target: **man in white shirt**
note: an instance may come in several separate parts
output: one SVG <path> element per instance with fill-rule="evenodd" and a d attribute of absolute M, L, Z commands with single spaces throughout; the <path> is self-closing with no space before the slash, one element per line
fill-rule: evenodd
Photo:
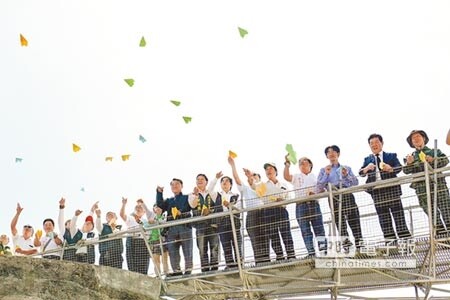
<path fill-rule="evenodd" d="M 287 259 L 294 259 L 295 255 L 294 246 L 291 232 L 289 215 L 287 209 L 282 205 L 276 207 L 266 208 L 264 210 L 264 227 L 265 233 L 269 238 L 275 251 L 277 260 L 281 260 L 285 259 L 281 243 L 278 244 L 279 236 L 280 234 L 283 241 L 284 247 L 287 255 Z M 259 196 L 266 196 L 267 202 L 275 201 L 279 202 L 284 200 L 286 196 L 287 186 L 277 179 L 277 169 L 275 163 L 264 163 L 265 172 L 268 179 L 267 182 L 258 184 L 253 186 Z M 265 247 L 267 253 L 269 250 L 269 243 Z"/>
<path fill-rule="evenodd" d="M 24 225 L 22 235 L 19 236 L 17 228 L 16 228 L 18 221 L 20 215 L 23 209 L 18 202 L 17 204 L 16 213 L 11 222 L 11 231 L 13 239 L 13 253 L 20 256 L 31 255 L 36 254 L 38 251 L 34 246 L 32 237 L 34 233 L 33 227 L 30 225 Z"/>
<path fill-rule="evenodd" d="M 36 247 L 41 247 L 42 258 L 59 260 L 61 257 L 61 251 L 52 251 L 55 250 L 61 250 L 62 241 L 60 237 L 54 232 L 54 227 L 55 225 L 53 219 L 48 218 L 43 221 L 43 228 L 46 235 L 42 235 L 42 230 L 37 231 L 41 234 L 35 234 L 34 245 Z"/>
<path fill-rule="evenodd" d="M 313 200 L 311 201 L 304 201 L 296 203 L 296 217 L 302 234 L 303 240 L 309 256 L 315 256 L 314 239 L 313 230 L 316 238 L 321 237 L 318 244 L 319 251 L 326 251 L 327 245 L 321 210 L 317 200 Z M 317 183 L 316 175 L 312 173 L 313 162 L 309 158 L 305 157 L 300 158 L 298 162 L 300 171 L 301 172 L 291 175 L 289 171 L 290 163 L 286 155 L 285 160 L 284 179 L 292 184 L 295 190 L 296 198 L 303 198 L 313 194 Z"/>

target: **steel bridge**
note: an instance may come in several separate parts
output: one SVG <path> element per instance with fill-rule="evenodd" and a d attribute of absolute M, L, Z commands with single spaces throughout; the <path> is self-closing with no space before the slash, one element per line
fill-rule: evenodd
<path fill-rule="evenodd" d="M 364 239 L 382 242 L 377 245 L 385 245 L 377 223 L 377 215 L 372 208 L 373 204 L 365 191 L 369 188 L 401 185 L 403 190 L 402 200 L 409 229 L 412 233 L 414 245 L 407 251 L 397 246 L 375 248 L 374 252 L 364 251 L 344 257 L 306 257 L 304 246 L 296 247 L 296 259 L 277 261 L 255 266 L 252 255 L 248 253 L 249 240 L 244 238 L 244 249 L 237 269 L 231 270 L 222 270 L 204 273 L 197 269 L 192 274 L 168 277 L 156 276 L 155 280 L 161 280 L 161 297 L 167 299 L 308 299 L 312 298 L 341 299 L 365 299 L 360 296 L 353 296 L 356 292 L 403 287 L 411 287 L 411 295 L 404 295 L 409 299 L 428 299 L 432 290 L 448 293 L 446 298 L 450 300 L 450 292 L 435 285 L 450 283 L 450 236 L 445 233 L 436 235 L 436 205 L 432 206 L 431 200 L 432 186 L 439 176 L 449 177 L 450 166 L 435 170 L 428 164 L 423 172 L 382 181 L 343 189 L 332 189 L 325 193 L 284 201 L 284 206 L 306 201 L 321 201 L 326 209 L 329 202 L 334 201 L 346 193 L 353 193 L 356 197 L 360 213 Z M 418 204 L 416 195 L 409 185 L 424 180 L 427 185 L 427 195 L 429 211 L 434 208 L 434 218 L 428 218 Z M 329 237 L 336 236 L 335 221 L 332 214 L 322 209 Z M 318 267 L 318 263 L 329 262 L 341 262 L 345 265 L 360 263 L 359 267 L 350 267 L 335 265 L 328 267 Z M 242 210 L 212 215 L 221 216 L 228 216 L 233 220 L 233 214 L 245 215 L 250 209 Z M 292 221 L 292 234 L 300 245 L 301 234 Z M 192 222 L 185 219 L 169 222 L 171 225 Z M 401 267 L 403 261 L 415 262 L 415 266 Z M 195 220 L 207 219 L 214 217 L 210 215 Z M 275 206 L 280 204 L 274 203 L 267 206 Z M 374 262 L 382 263 L 382 268 Z M 385 261 L 393 263 L 391 267 Z"/>

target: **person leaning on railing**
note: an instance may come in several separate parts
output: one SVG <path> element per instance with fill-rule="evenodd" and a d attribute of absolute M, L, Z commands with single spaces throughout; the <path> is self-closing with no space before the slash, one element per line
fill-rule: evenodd
<path fill-rule="evenodd" d="M 245 225 L 251 244 L 256 265 L 270 261 L 270 257 L 269 252 L 264 250 L 268 242 L 268 237 L 264 234 L 263 229 L 264 220 L 263 209 L 259 208 L 248 211 L 245 220 L 246 224 Z M 262 207 L 264 203 L 262 200 L 251 187 L 253 183 L 258 184 L 261 180 L 261 175 L 254 173 L 247 169 L 243 169 L 247 179 L 248 185 L 244 184 L 239 177 L 235 163 L 234 158 L 228 155 L 228 162 L 231 167 L 234 180 L 241 195 L 241 200 L 246 208 L 251 208 Z"/>
<path fill-rule="evenodd" d="M 83 245 L 86 241 L 95 239 L 94 227 L 94 223 L 92 215 L 90 214 L 86 217 L 85 221 L 81 229 L 77 229 L 77 220 L 82 211 L 78 209 L 75 213 L 71 221 L 70 231 L 74 241 L 78 246 L 76 250 L 75 257 L 75 261 L 85 263 L 94 264 L 95 260 L 95 249 L 93 244 L 85 246 Z"/>
<path fill-rule="evenodd" d="M 352 244 L 348 238 L 349 234 L 347 230 L 347 220 L 355 239 L 356 250 L 359 250 L 362 246 L 363 239 L 362 234 L 359 211 L 353 193 L 347 193 L 342 195 L 341 200 L 338 196 L 333 199 L 334 220 L 338 231 L 341 236 L 347 236 L 343 242 L 343 247 L 346 252 L 350 251 Z M 337 145 L 326 146 L 324 153 L 329 160 L 330 164 L 322 168 L 319 173 L 317 180 L 317 192 L 322 192 L 328 189 L 328 183 L 339 189 L 358 185 L 358 180 L 349 166 L 341 165 L 339 161 L 340 149 Z M 339 211 L 339 199 L 341 202 L 341 212 Z M 339 216 L 341 214 L 341 221 L 339 224 Z"/>
<path fill-rule="evenodd" d="M 407 174 L 423 172 L 425 163 L 429 163 L 434 168 L 435 159 L 438 167 L 439 168 L 446 166 L 449 162 L 448 157 L 439 149 L 434 150 L 426 146 L 429 140 L 427 134 L 422 130 L 413 130 L 406 139 L 411 148 L 416 150 L 412 153 L 407 155 L 405 159 L 406 164 L 403 169 L 403 173 Z M 448 188 L 446 182 L 445 177 L 442 177 L 442 173 L 438 173 L 437 186 L 437 207 L 443 219 L 444 223 L 442 223 L 441 218 L 437 217 L 437 223 L 436 234 L 442 234 L 448 232 L 450 229 L 450 197 Z M 414 182 L 411 184 L 411 188 L 415 189 L 420 205 L 424 211 L 429 217 L 433 215 L 428 212 L 426 186 L 426 182 L 425 181 Z M 434 189 L 435 185 L 431 182 L 430 186 L 431 192 L 431 203 L 432 211 L 434 211 Z"/>
<path fill-rule="evenodd" d="M 305 246 L 308 252 L 308 257 L 316 256 L 314 241 L 314 234 L 318 242 L 318 251 L 325 253 L 327 250 L 327 243 L 321 209 L 318 200 L 313 200 L 309 201 L 301 201 L 296 204 L 296 216 L 301 232 Z M 315 187 L 317 183 L 316 175 L 312 173 L 313 163 L 309 158 L 303 157 L 298 160 L 299 173 L 291 174 L 289 168 L 291 164 L 287 154 L 285 157 L 284 179 L 292 184 L 296 192 L 296 197 L 301 198 L 307 197 L 314 194 Z"/>
<path fill-rule="evenodd" d="M 196 239 L 199 252 L 202 273 L 205 272 L 218 270 L 219 240 L 217 219 L 209 219 L 202 221 L 192 223 L 196 230 Z M 198 174 L 196 177 L 196 186 L 191 194 L 189 194 L 189 204 L 196 207 L 193 211 L 193 217 L 206 216 L 215 212 L 214 202 L 213 198 L 216 193 L 213 190 L 218 178 L 223 174 L 219 171 L 208 186 L 208 177 L 204 174 Z"/>
<path fill-rule="evenodd" d="M 167 237 L 169 252 L 169 256 L 173 273 L 167 276 L 177 276 L 183 274 L 180 267 L 180 247 L 182 248 L 185 262 L 185 275 L 191 274 L 193 266 L 193 260 L 192 256 L 193 248 L 193 241 L 192 228 L 190 224 L 182 224 L 174 226 L 170 226 L 168 230 Z M 182 191 L 183 183 L 181 179 L 173 178 L 170 184 L 174 196 L 166 199 L 163 198 L 163 187 L 158 186 L 156 192 L 157 206 L 161 208 L 163 212 L 167 212 L 167 221 L 170 222 L 176 220 L 187 218 L 191 218 L 191 211 L 195 206 L 193 207 L 189 204 L 188 195 L 183 195 Z"/>
<path fill-rule="evenodd" d="M 43 229 L 46 235 L 41 235 L 43 234 L 42 230 L 37 230 L 34 241 L 34 247 L 41 247 L 41 251 L 43 259 L 44 258 L 58 260 L 61 258 L 61 251 L 51 251 L 61 249 L 62 243 L 61 239 L 54 230 L 54 222 L 52 218 L 48 218 L 43 221 Z"/>
<path fill-rule="evenodd" d="M 104 266 L 108 266 L 117 268 L 122 269 L 123 259 L 122 254 L 124 249 L 122 237 L 118 237 L 113 239 L 107 239 L 111 237 L 109 235 L 120 232 L 121 226 L 117 224 L 117 217 L 115 213 L 111 211 L 107 212 L 106 217 L 106 223 L 102 223 L 101 218 L 101 210 L 97 208 L 95 211 L 96 217 L 96 228 L 99 233 L 99 251 L 100 255 L 99 264 Z M 101 241 L 105 239 L 109 240 Z"/>
<path fill-rule="evenodd" d="M 167 275 L 169 272 L 168 262 L 169 256 L 165 230 L 167 227 L 164 228 L 150 229 L 150 234 L 148 242 L 149 242 L 152 253 L 152 259 L 154 264 L 154 268 L 155 274 L 161 275 L 163 274 Z M 153 210 L 155 215 L 153 220 L 148 220 L 152 223 L 157 225 L 166 222 L 166 216 L 162 213 L 162 209 L 155 204 L 154 203 Z M 161 270 L 161 263 L 163 267 L 163 270 Z"/>
<path fill-rule="evenodd" d="M 147 241 L 139 234 L 135 234 L 126 238 L 126 257 L 128 270 L 146 275 L 148 271 L 150 260 L 150 254 L 146 245 Z M 122 206 L 120 212 L 120 216 L 125 223 L 126 223 L 127 229 L 135 229 L 148 223 L 148 220 L 154 218 L 153 211 L 149 210 L 142 199 L 138 199 L 133 212 L 129 215 L 126 214 L 125 209 L 127 202 L 126 198 L 122 197 Z"/>
<path fill-rule="evenodd" d="M 410 238 L 411 234 L 407 226 L 405 218 L 404 210 L 401 199 L 402 192 L 400 184 L 391 186 L 379 188 L 377 187 L 370 188 L 365 191 L 372 197 L 382 231 L 387 244 L 393 240 Z M 383 149 L 383 137 L 379 134 L 371 134 L 368 138 L 368 143 L 372 153 L 365 158 L 359 173 L 362 177 L 368 176 L 366 183 L 378 182 L 389 179 L 396 178 L 398 173 L 402 171 L 402 166 L 398 158 L 396 153 L 386 152 Z"/>
<path fill-rule="evenodd" d="M 242 259 L 242 238 L 240 230 L 241 224 L 239 215 L 235 214 L 233 216 L 233 220 L 235 227 L 236 240 L 237 244 L 237 249 L 236 247 L 231 220 L 229 216 L 222 217 L 217 220 L 219 236 L 223 251 L 226 264 L 225 270 L 237 267 L 238 265 L 238 254 Z M 231 211 L 235 207 L 239 207 L 239 195 L 234 193 L 231 191 L 232 185 L 232 179 L 227 176 L 223 176 L 220 181 L 221 187 L 220 191 L 216 193 L 215 200 L 215 211 L 219 213 L 226 211 Z"/>

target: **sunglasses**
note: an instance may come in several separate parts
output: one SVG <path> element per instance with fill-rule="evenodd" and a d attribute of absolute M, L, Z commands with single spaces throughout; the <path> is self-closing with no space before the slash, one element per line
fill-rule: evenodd
<path fill-rule="evenodd" d="M 30 229 L 34 228 L 30 225 L 24 225 L 24 227 L 22 228 L 26 229 Z"/>

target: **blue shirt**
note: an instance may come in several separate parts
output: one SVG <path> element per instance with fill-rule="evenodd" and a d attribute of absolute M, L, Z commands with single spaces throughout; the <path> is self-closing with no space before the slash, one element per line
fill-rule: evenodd
<path fill-rule="evenodd" d="M 345 188 L 358 185 L 358 180 L 354 174 L 349 166 L 344 166 L 340 164 L 332 165 L 330 174 L 325 174 L 325 168 L 321 168 L 317 180 L 317 192 L 322 192 L 326 190 L 329 182 L 334 186 L 338 188 L 340 187 L 340 183 L 342 182 L 342 187 Z M 342 168 L 345 168 L 348 172 L 347 176 L 342 176 Z"/>

